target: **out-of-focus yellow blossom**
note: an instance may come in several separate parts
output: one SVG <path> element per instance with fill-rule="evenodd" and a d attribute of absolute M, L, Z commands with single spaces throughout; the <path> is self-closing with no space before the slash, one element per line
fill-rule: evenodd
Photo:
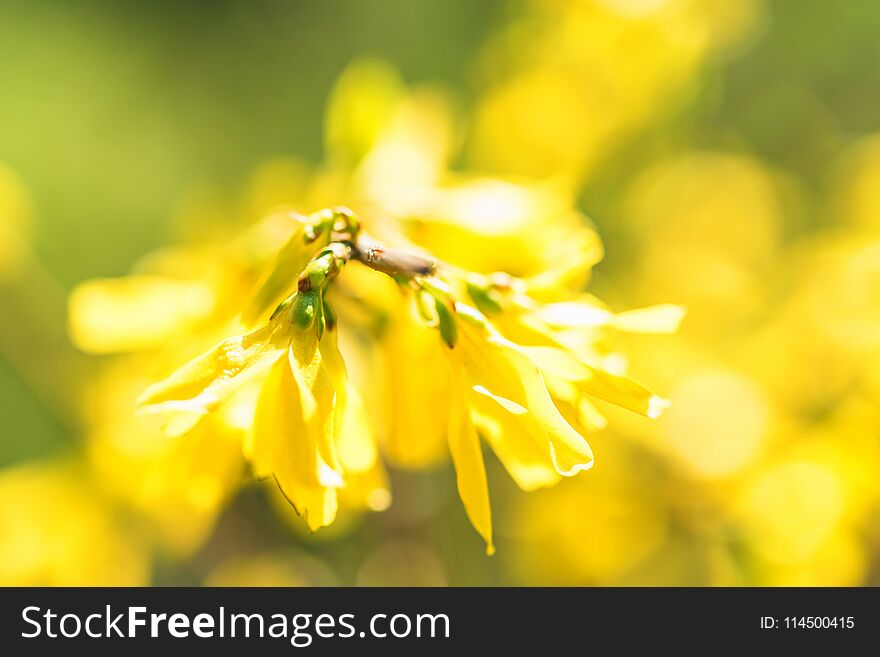
<path fill-rule="evenodd" d="M 240 309 L 233 301 L 249 293 L 268 255 L 260 252 L 266 242 L 288 239 L 300 223 L 295 213 L 280 208 L 229 244 L 219 243 L 166 249 L 147 255 L 130 276 L 113 279 L 92 279 L 77 286 L 70 295 L 69 312 L 70 335 L 76 346 L 89 353 L 108 354 L 161 349 L 173 338 L 178 340 L 205 330 L 216 330 L 217 324 L 234 321 Z"/>
<path fill-rule="evenodd" d="M 472 152 L 477 166 L 491 170 L 545 177 L 555 175 L 576 180 L 587 174 L 625 138 L 687 93 L 704 60 L 714 52 L 736 44 L 753 31 L 760 19 L 762 4 L 751 0 L 601 0 L 539 1 L 529 3 L 528 11 L 497 38 L 487 54 L 485 67 L 493 81 L 489 92 L 483 96 L 477 109 Z"/>
<path fill-rule="evenodd" d="M 774 585 L 853 585 L 861 581 L 866 567 L 863 554 L 856 546 L 856 528 L 847 517 L 847 493 L 841 472 L 812 460 L 802 460 L 795 457 L 769 468 L 755 477 L 743 491 L 738 512 L 742 516 L 744 539 L 760 567 L 759 583 Z"/>
<path fill-rule="evenodd" d="M 139 536 L 123 523 L 107 499 L 92 487 L 81 464 L 72 462 L 46 462 L 15 466 L 0 471 L 0 498 L 5 502 L 0 508 L 0 584 L 7 586 L 135 586 L 147 583 L 149 568 L 147 552 Z"/>
<path fill-rule="evenodd" d="M 662 431 L 669 444 L 686 464 L 693 475 L 710 478 L 723 477 L 740 470 L 758 455 L 771 430 L 772 413 L 766 394 L 750 379 L 734 371 L 705 369 L 684 377 L 678 386 L 672 389 L 670 396 L 675 400 L 675 405 L 663 420 Z"/>
<path fill-rule="evenodd" d="M 372 307 L 353 301 L 351 289 L 343 285 L 338 310 L 327 301 L 341 270 L 364 265 L 398 282 L 388 293 L 404 302 L 410 315 L 389 312 L 386 299 L 374 311 L 385 319 L 373 325 L 372 340 L 391 341 L 405 356 L 383 350 L 407 371 L 391 371 L 397 393 L 422 376 L 433 382 L 431 391 L 415 385 L 415 394 L 391 399 L 392 422 L 414 432 L 407 436 L 392 427 L 393 440 L 419 441 L 423 431 L 446 436 L 457 473 L 459 492 L 471 521 L 487 543 L 488 552 L 494 552 L 487 482 L 478 432 L 479 427 L 516 481 L 528 491 L 591 467 L 594 458 L 588 443 L 557 409 L 543 374 L 560 378 L 580 395 L 595 396 L 655 418 L 665 403 L 635 384 L 555 340 L 548 324 L 532 330 L 550 345 L 523 346 L 506 339 L 486 316 L 467 302 L 489 307 L 503 318 L 508 312 L 491 297 L 495 288 L 483 286 L 483 277 L 437 262 L 419 253 L 389 249 L 363 232 L 360 221 L 345 208 L 312 214 L 289 239 L 262 280 L 248 308 L 256 318 L 280 296 L 290 295 L 270 315 L 268 323 L 250 334 L 226 340 L 146 390 L 138 402 L 143 410 L 163 416 L 170 434 L 192 429 L 250 385 L 260 387 L 246 449 L 257 476 L 272 477 L 312 530 L 332 524 L 338 511 L 338 491 L 350 486 L 349 474 L 367 474 L 381 467 L 357 389 L 350 384 L 337 345 L 337 325 L 346 326 L 348 312 L 355 308 L 355 326 Z M 517 292 L 519 304 L 536 313 L 540 305 L 524 292 Z M 528 283 L 505 276 L 506 287 L 528 290 Z M 385 499 L 380 488 L 367 491 L 367 501 Z M 449 365 L 437 369 L 435 358 Z"/>
<path fill-rule="evenodd" d="M 325 140 L 331 164 L 346 169 L 352 169 L 374 151 L 379 136 L 387 132 L 390 122 L 402 119 L 395 116 L 400 102 L 407 94 L 400 76 L 382 60 L 363 58 L 350 63 L 336 82 L 327 108 L 325 126 Z M 417 149 L 413 149 L 416 157 L 424 158 L 424 153 Z M 406 148 L 412 146 L 404 141 L 400 146 Z"/>
<path fill-rule="evenodd" d="M 585 225 L 585 219 L 573 210 L 573 200 L 564 188 L 550 184 L 514 182 L 501 179 L 477 178 L 472 180 L 457 181 L 432 193 L 421 207 L 410 208 L 405 226 L 408 236 L 417 243 L 429 246 L 437 257 L 468 270 L 486 273 L 501 271 L 520 277 L 534 276 L 548 288 L 561 282 L 572 289 L 580 289 L 586 282 L 590 270 L 603 256 L 602 246 L 596 234 Z"/>
<path fill-rule="evenodd" d="M 690 314 L 690 322 L 730 329 L 737 325 L 718 322 L 719 317 L 731 320 L 744 310 L 753 312 L 762 307 L 764 284 L 775 263 L 774 256 L 781 239 L 785 206 L 779 178 L 756 161 L 741 156 L 706 153 L 696 153 L 660 163 L 650 168 L 633 184 L 628 203 L 628 223 L 634 237 L 643 243 L 643 251 L 640 255 L 640 288 L 656 290 L 667 300 L 706 311 Z"/>
<path fill-rule="evenodd" d="M 623 584 L 628 574 L 650 558 L 662 545 L 668 534 L 663 499 L 658 495 L 664 484 L 648 471 L 635 465 L 634 460 L 643 454 L 625 445 L 618 445 L 616 439 L 602 440 L 603 463 L 587 477 L 574 480 L 525 498 L 511 508 L 501 520 L 499 532 L 522 544 L 510 557 L 515 576 L 530 584 L 553 585 Z M 650 487 L 652 495 L 644 494 Z M 545 558 L 549 552 L 554 558 Z"/>
<path fill-rule="evenodd" d="M 522 543 L 509 566 L 522 583 L 805 585 L 853 585 L 869 577 L 873 516 L 876 512 L 878 461 L 877 362 L 876 236 L 870 220 L 873 140 L 868 139 L 845 151 L 837 171 L 835 208 L 850 228 L 821 229 L 792 242 L 792 210 L 800 209 L 787 178 L 753 158 L 723 153 L 696 153 L 658 162 L 633 183 L 624 214 L 638 264 L 620 284 L 635 302 L 646 292 L 688 306 L 688 322 L 659 348 L 649 337 L 627 341 L 633 375 L 651 381 L 667 391 L 673 407 L 655 423 L 639 423 L 599 401 L 595 406 L 609 421 L 620 443 L 593 445 L 597 452 L 610 453 L 596 473 L 514 504 L 498 532 Z M 607 331 L 617 325 L 602 308 L 548 304 L 536 316 L 560 330 L 576 319 Z M 549 510 L 580 507 L 592 500 L 603 501 L 588 518 Z M 628 473 L 637 478 L 639 489 L 653 491 L 649 498 L 625 487 Z M 524 517 L 543 532 L 517 530 Z M 595 338 L 581 345 L 608 346 Z M 568 347 L 578 344 L 563 331 Z M 657 314 L 661 328 L 668 311 Z M 552 544 L 556 559 L 545 558 Z"/>
<path fill-rule="evenodd" d="M 143 375 L 150 369 L 139 355 L 119 359 L 103 369 L 83 397 L 89 410 L 86 419 L 90 428 L 85 447 L 88 460 L 103 490 L 126 504 L 150 523 L 158 544 L 176 555 L 189 555 L 201 545 L 212 529 L 216 516 L 242 479 L 244 467 L 240 446 L 245 429 L 235 415 L 238 409 L 232 404 L 223 415 L 200 424 L 184 435 L 171 438 L 165 435 L 154 424 L 142 421 L 132 413 L 136 399 L 148 382 Z"/>

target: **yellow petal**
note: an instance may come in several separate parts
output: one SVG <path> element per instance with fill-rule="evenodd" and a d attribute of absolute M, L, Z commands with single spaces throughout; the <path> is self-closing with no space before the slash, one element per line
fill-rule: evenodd
<path fill-rule="evenodd" d="M 482 395 L 472 395 L 471 403 L 474 422 L 516 484 L 525 491 L 530 492 L 541 488 L 555 485 L 560 479 L 546 450 L 539 446 L 529 431 L 515 415 L 503 412 L 499 413 L 492 400 Z"/>
<path fill-rule="evenodd" d="M 297 367 L 291 352 L 288 356 L 278 359 L 269 373 L 257 402 L 251 440 L 255 472 L 273 476 L 284 494 L 299 514 L 304 515 L 310 529 L 314 531 L 333 522 L 337 509 L 336 489 L 322 484 L 321 461 L 318 444 L 323 430 L 317 402 L 309 389 L 294 373 Z"/>
<path fill-rule="evenodd" d="M 359 392 L 348 383 L 346 406 L 337 426 L 336 439 L 340 462 L 345 473 L 347 487 L 354 486 L 362 489 L 365 496 L 364 501 L 367 506 L 375 510 L 383 510 L 390 502 L 390 493 L 384 469 L 378 455 L 376 440 L 371 430 L 368 416 Z"/>
<path fill-rule="evenodd" d="M 571 353 L 559 348 L 542 346 L 522 348 L 539 366 L 542 372 L 547 372 L 548 376 L 557 378 L 575 383 L 582 392 L 646 416 L 655 420 L 669 406 L 669 402 L 655 395 L 639 384 L 629 379 L 589 365 L 579 360 Z"/>
<path fill-rule="evenodd" d="M 447 455 L 446 434 L 449 405 L 449 379 L 443 345 L 435 330 L 424 326 L 416 315 L 416 310 L 408 299 L 404 311 L 392 319 L 384 338 L 385 360 L 388 369 L 392 424 L 383 445 L 385 456 L 396 466 L 408 468 L 419 468 L 441 461 Z"/>
<path fill-rule="evenodd" d="M 608 421 L 590 401 L 584 398 L 579 398 L 576 403 L 577 419 L 578 423 L 587 430 L 599 431 L 607 427 Z"/>
<path fill-rule="evenodd" d="M 563 185 L 542 183 L 525 185 L 508 180 L 488 178 L 469 178 L 441 187 L 428 197 L 424 206 L 415 208 L 406 227 L 407 234 L 414 242 L 430 247 L 433 254 L 444 261 L 473 272 L 485 273 L 503 271 L 519 278 L 542 274 L 529 281 L 530 289 L 540 296 L 551 290 L 558 294 L 560 284 L 582 289 L 591 268 L 602 256 L 601 242 L 595 232 L 588 228 L 583 218 L 571 209 L 571 193 Z"/>
<path fill-rule="evenodd" d="M 579 301 L 570 301 L 547 304 L 540 308 L 538 315 L 543 321 L 552 326 L 569 328 L 573 327 L 594 328 L 608 325 L 614 315 L 604 307 Z"/>
<path fill-rule="evenodd" d="M 509 399 L 496 395 L 481 385 L 473 385 L 472 390 L 477 393 L 485 396 L 494 401 L 506 411 L 514 415 L 524 415 L 528 413 L 528 409 Z"/>
<path fill-rule="evenodd" d="M 595 407 L 586 397 L 578 384 L 570 379 L 560 376 L 558 371 L 554 371 L 540 366 L 540 362 L 537 358 L 533 360 L 538 364 L 552 399 L 560 412 L 573 427 L 589 434 L 607 428 L 607 421 Z"/>
<path fill-rule="evenodd" d="M 316 435 L 319 459 L 319 477 L 324 485 L 338 488 L 344 485 L 335 442 L 334 429 L 336 394 L 332 379 L 322 356 L 317 336 L 312 329 L 296 332 L 291 342 L 291 363 L 296 380 L 303 390 L 310 393 L 315 402 L 314 413 L 317 418 L 318 430 Z"/>
<path fill-rule="evenodd" d="M 360 506 L 375 511 L 383 511 L 391 505 L 391 495 L 387 473 L 379 457 L 376 439 L 360 393 L 347 376 L 346 368 L 337 344 L 338 330 L 326 330 L 321 342 L 321 352 L 337 393 L 334 417 L 334 435 L 340 463 L 345 474 L 346 485 L 341 493 L 345 506 Z"/>
<path fill-rule="evenodd" d="M 177 370 L 166 379 L 149 387 L 138 400 L 138 407 L 144 412 L 161 414 L 168 423 L 165 430 L 178 436 L 184 428 L 189 428 L 205 414 L 214 409 L 247 382 L 263 372 L 277 360 L 286 350 L 292 334 L 291 324 L 285 318 L 280 316 L 268 325 L 250 334 L 225 340 L 210 351 L 194 359 Z"/>
<path fill-rule="evenodd" d="M 467 390 L 469 386 L 459 352 L 450 352 L 450 362 L 452 389 L 448 436 L 449 446 L 456 472 L 458 492 L 471 523 L 487 543 L 487 554 L 493 554 L 491 514 L 487 480 L 481 447 L 478 435 L 471 419 L 467 401 Z"/>
<path fill-rule="evenodd" d="M 636 309 L 616 314 L 610 323 L 614 328 L 632 333 L 641 333 L 662 334 L 675 332 L 678 328 L 685 315 L 685 307 L 669 304 L 662 304 Z"/>
<path fill-rule="evenodd" d="M 322 338 L 320 348 L 322 356 L 336 393 L 336 400 L 334 412 L 334 437 L 342 466 L 346 473 L 353 472 L 366 472 L 374 466 L 378 458 L 378 451 L 368 418 L 359 392 L 349 381 L 341 354 L 338 348 L 336 330 L 327 330 Z"/>

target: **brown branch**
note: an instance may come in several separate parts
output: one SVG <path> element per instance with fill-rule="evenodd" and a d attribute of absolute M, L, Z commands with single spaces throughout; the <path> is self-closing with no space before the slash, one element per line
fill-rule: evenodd
<path fill-rule="evenodd" d="M 391 276 L 423 276 L 433 274 L 437 267 L 436 261 L 426 256 L 410 251 L 387 247 L 363 232 L 359 231 L 352 245 L 352 258 L 375 270 Z"/>

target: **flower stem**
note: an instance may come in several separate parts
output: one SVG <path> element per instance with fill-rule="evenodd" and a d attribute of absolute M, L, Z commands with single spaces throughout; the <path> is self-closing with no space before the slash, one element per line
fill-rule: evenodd
<path fill-rule="evenodd" d="M 437 264 L 433 259 L 411 251 L 387 247 L 363 231 L 359 231 L 352 242 L 352 258 L 375 270 L 393 277 L 402 276 L 409 277 L 431 275 L 436 270 Z"/>

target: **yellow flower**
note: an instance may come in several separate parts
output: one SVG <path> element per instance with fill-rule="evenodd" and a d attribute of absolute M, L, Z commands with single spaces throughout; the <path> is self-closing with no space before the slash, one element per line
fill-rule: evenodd
<path fill-rule="evenodd" d="M 306 516 L 310 528 L 316 529 L 331 523 L 335 517 L 337 508 L 336 489 L 343 485 L 334 432 L 335 408 L 337 393 L 319 345 L 332 339 L 328 330 L 321 342 L 314 326 L 314 307 L 310 323 L 300 328 L 291 319 L 290 312 L 305 312 L 307 295 L 298 295 L 263 328 L 251 334 L 226 340 L 212 350 L 181 368 L 164 381 L 149 388 L 138 402 L 142 410 L 171 418 L 166 430 L 172 433 L 190 429 L 206 415 L 219 407 L 250 382 L 259 386 L 248 449 L 257 477 L 274 477 L 282 490 L 298 511 Z"/>
<path fill-rule="evenodd" d="M 244 433 L 237 405 L 230 405 L 222 412 L 200 422 L 184 435 L 170 437 L 132 412 L 136 398 L 148 381 L 141 373 L 146 369 L 142 356 L 130 356 L 119 359 L 104 369 L 93 384 L 87 387 L 85 399 L 91 412 L 84 447 L 93 480 L 117 501 L 123 503 L 151 528 L 150 536 L 159 548 L 175 557 L 193 554 L 210 534 L 218 515 L 241 482 L 244 469 L 241 444 Z"/>
<path fill-rule="evenodd" d="M 357 392 L 348 386 L 343 363 L 336 346 L 335 324 L 327 328 L 329 307 L 325 307 L 322 288 L 338 271 L 339 261 L 346 259 L 345 248 L 334 250 L 331 245 L 306 267 L 299 290 L 278 307 L 266 326 L 250 334 L 226 340 L 145 391 L 138 403 L 144 412 L 159 414 L 166 420 L 166 431 L 175 435 L 187 431 L 250 383 L 259 386 L 247 450 L 257 476 L 273 478 L 313 531 L 334 521 L 338 507 L 337 490 L 344 486 L 342 462 L 337 454 L 338 443 L 347 448 L 349 470 L 364 481 L 367 506 L 380 508 L 386 505 L 382 475 L 376 472 L 378 467 L 372 438 L 362 423 L 363 412 Z M 302 290 L 304 284 L 315 285 L 315 289 Z M 261 299 L 265 285 L 256 294 Z M 296 239 L 312 239 L 299 234 Z"/>
<path fill-rule="evenodd" d="M 5 502 L 0 508 L 0 586 L 136 586 L 146 584 L 149 570 L 146 552 L 139 537 L 127 529 L 105 497 L 93 488 L 82 465 L 72 461 L 36 463 L 0 470 L 0 496 Z"/>
<path fill-rule="evenodd" d="M 583 0 L 568 2 L 529 2 L 523 15 L 490 44 L 485 60 L 490 80 L 476 107 L 471 157 L 479 169 L 546 177 L 555 175 L 576 181 L 591 173 L 634 132 L 678 101 L 688 90 L 699 71 L 701 62 L 714 52 L 734 45 L 753 32 L 763 16 L 758 0 L 667 0 L 659 3 L 630 0 Z"/>

